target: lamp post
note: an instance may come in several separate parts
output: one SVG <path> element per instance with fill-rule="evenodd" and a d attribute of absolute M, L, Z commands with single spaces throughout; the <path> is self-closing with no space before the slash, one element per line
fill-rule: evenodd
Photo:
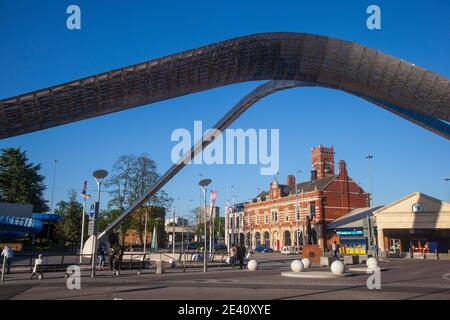
<path fill-rule="evenodd" d="M 144 228 L 144 240 L 143 249 L 144 255 L 146 251 L 147 237 L 147 228 L 148 214 L 148 210 L 146 207 L 145 211 L 145 215 Z"/>
<path fill-rule="evenodd" d="M 51 198 L 50 213 L 54 212 L 53 211 L 53 205 L 54 193 L 55 187 L 56 171 L 56 166 L 58 162 L 58 160 L 54 160 L 54 170 L 53 174 L 52 191 Z"/>
<path fill-rule="evenodd" d="M 204 262 L 204 272 L 207 272 L 207 257 L 206 253 L 207 245 L 207 213 L 206 215 L 207 207 L 207 186 L 211 183 L 212 179 L 204 179 L 198 182 L 203 192 L 204 198 L 204 258 L 203 256 Z"/>
<path fill-rule="evenodd" d="M 97 254 L 96 256 L 97 236 L 97 223 L 99 211 L 100 199 L 100 191 L 103 180 L 108 174 L 109 173 L 105 170 L 97 170 L 93 172 L 93 175 L 96 181 L 97 185 L 97 200 L 95 204 L 95 213 L 93 219 L 93 233 L 92 250 L 91 273 L 91 277 L 95 277 L 95 266 L 96 260 Z"/>
<path fill-rule="evenodd" d="M 369 174 L 370 188 L 369 206 L 372 206 L 373 204 L 373 192 L 372 177 L 372 173 L 371 160 L 373 159 L 373 155 L 369 154 L 368 153 L 365 157 L 368 161 Z"/>
<path fill-rule="evenodd" d="M 82 194 L 83 199 L 82 224 L 81 234 L 80 251 L 80 257 L 79 261 L 81 265 L 82 261 L 82 259 L 84 240 L 84 228 L 85 224 L 86 206 L 86 201 L 91 198 L 91 195 L 87 194 Z"/>
<path fill-rule="evenodd" d="M 297 228 L 296 233 L 297 237 L 297 245 L 300 250 L 299 239 L 299 219 L 298 200 L 298 190 L 297 186 L 298 184 L 297 173 L 304 173 L 300 170 L 298 170 L 294 172 L 295 180 L 295 206 L 296 224 Z M 303 198 L 302 200 L 302 213 L 303 211 Z"/>
<path fill-rule="evenodd" d="M 443 179 L 446 183 L 446 187 L 447 191 L 448 200 L 450 203 L 450 193 L 449 184 L 450 178 L 445 178 Z"/>

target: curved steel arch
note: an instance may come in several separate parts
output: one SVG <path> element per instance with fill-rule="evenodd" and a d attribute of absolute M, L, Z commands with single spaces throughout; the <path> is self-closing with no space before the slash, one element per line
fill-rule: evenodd
<path fill-rule="evenodd" d="M 128 208 L 99 235 L 99 240 L 121 222 L 135 210 L 145 203 L 149 198 L 155 194 L 167 183 L 188 163 L 200 153 L 218 136 L 219 132 L 222 132 L 238 118 L 243 113 L 261 99 L 276 92 L 283 90 L 301 87 L 309 87 L 314 86 L 308 83 L 297 81 L 284 81 L 269 81 L 257 87 L 242 99 L 228 112 L 217 122 L 213 128 L 218 130 L 208 131 L 204 136 L 191 147 L 190 151 L 183 156 L 177 163 L 170 167 L 158 181 L 139 199 Z M 446 125 L 445 130 L 441 130 L 436 121 L 442 121 L 426 117 L 420 116 L 410 111 L 407 112 L 402 109 L 396 111 L 405 118 L 429 129 L 449 139 L 450 135 L 449 126 L 441 122 Z M 376 101 L 373 101 L 366 97 L 361 97 L 371 102 L 375 103 L 384 108 L 389 108 L 389 106 L 385 106 Z"/>
<path fill-rule="evenodd" d="M 259 33 L 228 40 L 161 58 L 111 71 L 44 89 L 5 99 L 0 101 L 0 139 L 48 128 L 163 100 L 230 84 L 254 80 L 293 80 L 319 86 L 337 89 L 359 96 L 368 98 L 384 106 L 401 109 L 419 115 L 450 121 L 450 79 L 376 50 L 352 42 L 319 35 L 300 33 Z"/>

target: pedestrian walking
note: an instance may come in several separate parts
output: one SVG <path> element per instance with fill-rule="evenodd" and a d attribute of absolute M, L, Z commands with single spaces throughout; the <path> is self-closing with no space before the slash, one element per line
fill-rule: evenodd
<path fill-rule="evenodd" d="M 109 270 L 113 272 L 115 260 L 115 251 L 114 246 L 111 246 L 108 251 L 108 256 Z"/>
<path fill-rule="evenodd" d="M 237 249 L 237 259 L 239 262 L 240 269 L 243 269 L 244 267 L 244 262 L 246 251 L 246 249 L 244 245 L 239 245 Z"/>
<path fill-rule="evenodd" d="M 12 264 L 14 255 L 14 251 L 10 248 L 11 247 L 5 246 L 1 254 L 2 257 L 6 258 L 6 273 L 9 274 L 11 269 Z"/>
<path fill-rule="evenodd" d="M 333 257 L 334 259 L 338 259 L 337 254 L 338 256 L 339 246 L 336 242 L 335 240 L 332 245 L 332 249 Z"/>
<path fill-rule="evenodd" d="M 38 279 L 42 279 L 43 278 L 42 265 L 43 260 L 42 259 L 42 254 L 39 254 L 37 258 L 35 260 L 33 269 L 32 274 L 30 278 L 30 281 L 37 273 L 38 275 Z"/>
<path fill-rule="evenodd" d="M 233 269 L 235 268 L 236 261 L 237 249 L 235 245 L 236 244 L 232 244 L 232 245 L 229 252 L 229 264 L 232 265 Z"/>
<path fill-rule="evenodd" d="M 115 251 L 114 260 L 115 261 L 114 266 L 115 266 L 113 272 L 114 270 L 114 275 L 116 275 L 116 276 L 120 275 L 122 261 L 123 255 L 123 250 L 121 246 L 117 245 L 114 251 Z"/>
<path fill-rule="evenodd" d="M 97 252 L 98 258 L 98 265 L 97 269 L 101 271 L 104 265 L 106 254 L 106 249 L 103 244 L 102 246 L 100 246 Z"/>

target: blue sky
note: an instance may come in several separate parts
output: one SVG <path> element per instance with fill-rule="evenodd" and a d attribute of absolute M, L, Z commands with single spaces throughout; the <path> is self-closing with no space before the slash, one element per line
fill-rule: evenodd
<path fill-rule="evenodd" d="M 448 1 L 300 1 L 94 1 L 0 1 L 0 99 L 4 98 L 219 41 L 237 36 L 259 32 L 284 31 L 316 33 L 358 42 L 411 62 L 446 76 L 450 76 L 449 54 L 450 50 L 450 5 Z M 351 95 L 327 89 L 311 88 L 289 90 L 275 94 L 259 102 L 234 123 L 232 128 L 280 128 L 280 180 L 284 183 L 286 175 L 300 169 L 305 173 L 302 180 L 309 179 L 311 147 L 319 144 L 335 146 L 336 160 L 346 159 L 349 174 L 367 190 L 369 183 L 368 165 L 363 155 L 373 153 L 374 199 L 376 204 L 385 204 L 414 191 L 420 191 L 441 199 L 447 199 L 447 194 L 443 178 L 450 176 L 449 141 Z M 96 168 L 110 169 L 119 155 L 147 153 L 156 160 L 161 173 L 171 165 L 170 152 L 174 144 L 169 138 L 175 128 L 193 129 L 193 120 L 203 120 L 205 128 L 210 126 L 247 93 L 257 86 L 259 82 L 248 82 L 216 89 L 17 137 L 1 140 L 0 147 L 21 147 L 33 162 L 41 164 L 48 188 L 46 196 L 50 199 L 54 158 L 58 160 L 54 203 L 65 198 L 69 189 L 80 190 L 83 180 L 89 180 L 89 189 L 95 188 L 91 173 Z M 218 191 L 218 204 L 223 206 L 229 185 L 235 186 L 229 194 L 236 194 L 238 201 L 247 200 L 257 192 L 257 188 L 266 189 L 273 176 L 259 176 L 259 166 L 255 165 L 188 166 L 166 186 L 165 190 L 177 199 L 180 214 L 199 202 L 198 176 L 200 172 L 213 180 L 212 187 Z M 373 31 L 366 29 L 366 8 L 371 4 L 380 5 L 382 15 L 382 29 Z M 80 5 L 82 30 L 70 31 L 66 28 L 66 8 L 71 4 Z"/>

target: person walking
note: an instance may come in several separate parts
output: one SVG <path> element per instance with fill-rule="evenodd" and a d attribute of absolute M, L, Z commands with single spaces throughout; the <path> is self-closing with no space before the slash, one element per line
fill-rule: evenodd
<path fill-rule="evenodd" d="M 1 254 L 2 257 L 6 258 L 6 273 L 9 274 L 11 269 L 13 259 L 14 255 L 14 251 L 10 248 L 11 247 L 5 246 Z"/>
<path fill-rule="evenodd" d="M 244 245 L 239 245 L 237 249 L 237 259 L 239 262 L 240 269 L 243 269 L 244 267 L 244 262 L 246 251 L 246 249 Z"/>
<path fill-rule="evenodd" d="M 229 264 L 231 264 L 233 269 L 235 268 L 236 258 L 237 253 L 237 249 L 235 245 L 236 244 L 232 244 L 232 245 L 229 252 Z"/>
<path fill-rule="evenodd" d="M 108 256 L 109 270 L 112 271 L 114 270 L 115 256 L 115 251 L 114 246 L 111 246 L 108 251 Z"/>
<path fill-rule="evenodd" d="M 102 270 L 102 269 L 104 265 L 106 253 L 105 251 L 107 250 L 105 248 L 102 244 L 98 250 L 97 254 L 98 256 L 98 266 L 97 268 L 99 271 Z"/>
<path fill-rule="evenodd" d="M 332 245 L 332 248 L 333 258 L 337 260 L 338 259 L 337 254 L 338 256 L 339 246 L 336 242 L 335 240 Z"/>
<path fill-rule="evenodd" d="M 39 253 L 38 258 L 35 259 L 32 275 L 31 274 L 30 281 L 37 273 L 38 275 L 38 279 L 42 279 L 43 277 L 43 275 L 42 268 L 41 268 L 43 260 L 42 259 L 42 254 L 40 254 Z"/>
<path fill-rule="evenodd" d="M 123 255 L 123 250 L 121 246 L 119 245 L 118 244 L 115 248 L 114 262 L 115 260 L 114 267 L 115 265 L 113 272 L 114 270 L 114 275 L 118 276 L 119 275 L 120 275 L 122 261 Z"/>

